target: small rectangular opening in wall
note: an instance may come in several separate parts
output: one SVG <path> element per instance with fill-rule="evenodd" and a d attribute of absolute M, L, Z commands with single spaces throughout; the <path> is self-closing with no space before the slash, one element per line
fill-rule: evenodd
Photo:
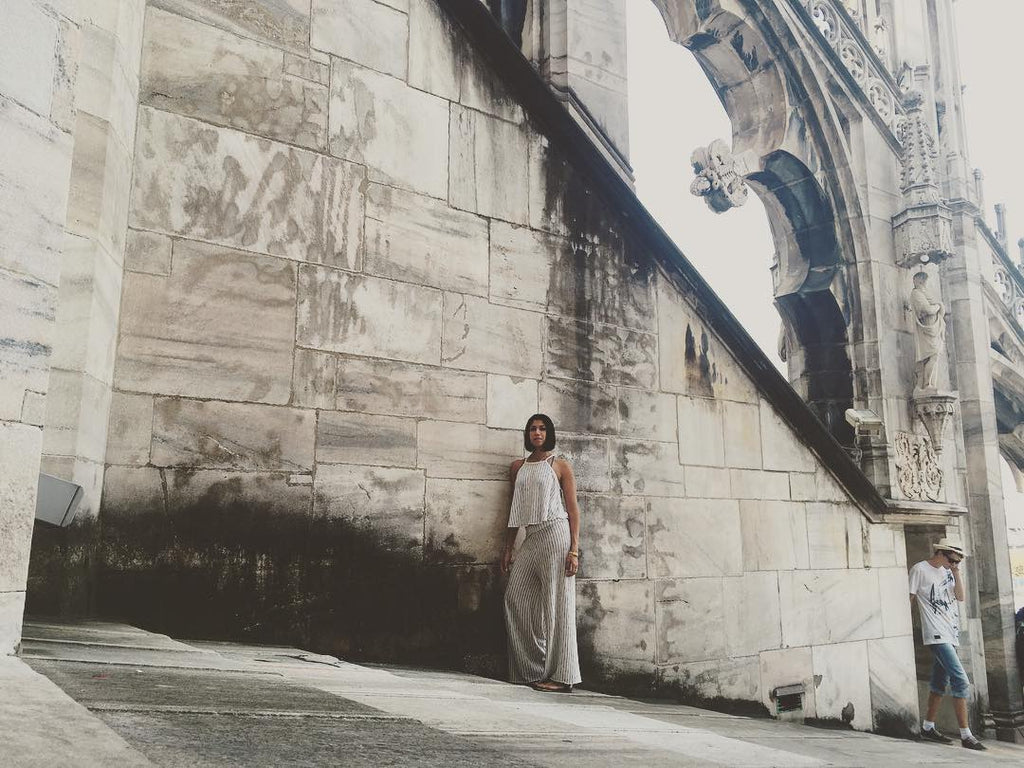
<path fill-rule="evenodd" d="M 776 714 L 780 714 L 799 711 L 803 709 L 804 688 L 803 684 L 796 684 L 792 685 L 777 687 L 772 693 L 772 697 L 775 701 L 776 705 Z"/>

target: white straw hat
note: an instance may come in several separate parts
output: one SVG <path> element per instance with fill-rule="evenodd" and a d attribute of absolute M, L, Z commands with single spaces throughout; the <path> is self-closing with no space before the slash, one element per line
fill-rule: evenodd
<path fill-rule="evenodd" d="M 934 551 L 949 551 L 958 554 L 962 557 L 966 557 L 966 553 L 960 540 L 956 538 L 942 537 L 934 547 Z"/>

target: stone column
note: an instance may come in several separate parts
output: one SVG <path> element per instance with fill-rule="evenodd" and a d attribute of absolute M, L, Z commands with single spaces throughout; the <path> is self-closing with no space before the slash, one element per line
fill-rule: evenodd
<path fill-rule="evenodd" d="M 955 247 L 953 256 L 941 265 L 942 291 L 948 302 L 952 343 L 946 344 L 950 354 L 950 372 L 954 388 L 959 390 L 968 483 L 968 525 L 970 537 L 969 584 L 977 590 L 976 611 L 982 627 L 989 694 L 988 708 L 995 720 L 997 737 L 1004 740 L 1021 740 L 1019 727 L 1024 724 L 1024 701 L 1014 653 L 1012 572 L 1010 567 L 1006 521 L 1001 484 L 999 441 L 988 352 L 989 339 L 975 222 L 976 209 L 965 201 L 953 201 Z"/>
<path fill-rule="evenodd" d="M 0 30 L 0 207 L 0 357 L 0 654 L 16 653 L 20 641 L 42 440 L 45 399 L 47 395 L 72 151 L 73 93 L 78 45 L 78 25 L 72 17 L 76 4 L 23 0 L 5 2 Z"/>

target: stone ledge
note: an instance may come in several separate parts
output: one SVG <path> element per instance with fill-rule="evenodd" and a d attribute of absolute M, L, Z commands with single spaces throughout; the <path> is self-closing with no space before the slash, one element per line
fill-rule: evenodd
<path fill-rule="evenodd" d="M 885 499 L 885 510 L 881 516 L 881 522 L 888 523 L 897 523 L 909 526 L 955 525 L 958 517 L 966 515 L 968 511 L 966 507 L 956 504 L 896 499 Z"/>

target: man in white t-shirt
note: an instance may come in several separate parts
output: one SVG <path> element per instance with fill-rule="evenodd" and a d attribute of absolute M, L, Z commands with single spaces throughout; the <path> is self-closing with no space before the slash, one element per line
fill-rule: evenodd
<path fill-rule="evenodd" d="M 967 703 L 970 683 L 956 652 L 959 641 L 959 602 L 965 601 L 965 593 L 958 567 L 966 555 L 959 540 L 943 538 L 935 545 L 933 557 L 915 564 L 910 570 L 909 589 L 912 603 L 916 600 L 919 610 L 923 643 L 931 649 L 934 657 L 927 711 L 922 728 L 922 738 L 947 745 L 953 741 L 936 730 L 934 721 L 942 698 L 951 684 L 955 711 L 959 726 L 962 746 L 969 749 L 982 751 L 987 748 L 972 734 L 968 724 Z"/>

